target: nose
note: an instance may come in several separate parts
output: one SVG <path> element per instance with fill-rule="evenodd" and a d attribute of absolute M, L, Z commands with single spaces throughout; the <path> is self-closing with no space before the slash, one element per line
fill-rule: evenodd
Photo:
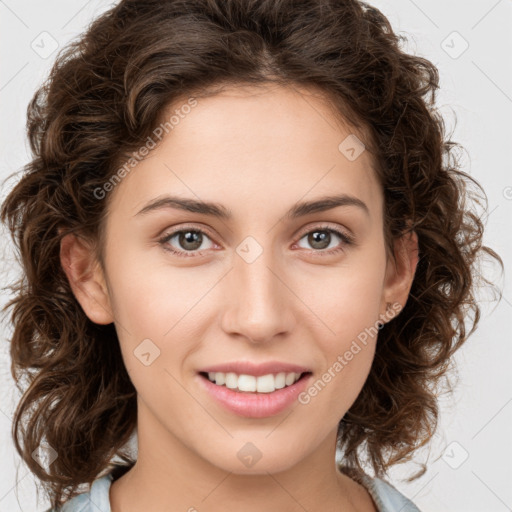
<path fill-rule="evenodd" d="M 248 340 L 254 344 L 269 343 L 279 335 L 284 336 L 291 331 L 294 323 L 293 302 L 297 300 L 292 292 L 287 286 L 285 273 L 275 260 L 271 258 L 271 251 L 265 251 L 254 261 L 250 263 L 235 254 L 233 270 L 226 277 L 224 310 L 222 318 L 222 326 L 225 332 L 231 335 L 237 335 Z"/>

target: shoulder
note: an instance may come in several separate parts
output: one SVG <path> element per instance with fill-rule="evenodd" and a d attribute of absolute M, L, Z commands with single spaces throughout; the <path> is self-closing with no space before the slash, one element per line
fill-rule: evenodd
<path fill-rule="evenodd" d="M 417 506 L 410 500 L 401 493 L 393 486 L 388 482 L 379 478 L 369 478 L 369 491 L 379 508 L 379 512 L 420 512 Z"/>
<path fill-rule="evenodd" d="M 74 497 L 58 509 L 49 509 L 44 512 L 111 512 L 109 496 L 110 487 L 113 477 L 111 473 L 95 480 L 92 484 L 89 491 L 80 494 Z"/>
<path fill-rule="evenodd" d="M 373 478 L 364 473 L 358 472 L 352 468 L 344 467 L 340 467 L 341 471 L 365 487 L 375 503 L 378 512 L 421 512 L 417 506 L 390 483 L 382 478 L 375 477 Z"/>

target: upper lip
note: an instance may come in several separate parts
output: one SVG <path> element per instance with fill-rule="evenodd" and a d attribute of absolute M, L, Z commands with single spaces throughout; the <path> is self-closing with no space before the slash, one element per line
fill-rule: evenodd
<path fill-rule="evenodd" d="M 200 369 L 199 372 L 209 373 L 210 372 L 235 373 L 239 375 L 243 374 L 255 376 L 261 376 L 269 374 L 275 374 L 283 372 L 288 373 L 294 372 L 297 373 L 304 373 L 312 371 L 307 368 L 299 365 L 276 361 L 272 361 L 258 364 L 248 361 L 234 361 L 211 366 Z"/>

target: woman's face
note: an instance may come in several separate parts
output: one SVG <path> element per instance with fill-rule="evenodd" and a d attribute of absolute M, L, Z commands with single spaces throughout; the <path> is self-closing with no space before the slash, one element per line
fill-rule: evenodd
<path fill-rule="evenodd" d="M 156 148 L 124 177 L 111 193 L 106 229 L 104 297 L 97 294 L 103 280 L 95 274 L 99 285 L 86 296 L 77 295 L 90 318 L 98 323 L 115 322 L 124 361 L 138 394 L 139 447 L 163 457 L 167 446 L 178 446 L 227 471 L 253 473 L 282 471 L 304 459 L 328 439 L 333 444 L 338 423 L 357 397 L 369 373 L 376 344 L 375 325 L 386 310 L 386 302 L 404 305 L 412 276 L 400 276 L 386 257 L 383 229 L 383 196 L 373 172 L 370 156 L 348 130 L 337 124 L 325 102 L 305 91 L 276 87 L 261 89 L 238 88 L 201 100 L 189 109 L 174 105 L 167 118 L 177 109 L 181 112 L 179 121 Z M 259 372 L 251 367 L 233 373 L 250 374 L 234 385 L 258 383 L 257 374 L 287 373 L 286 364 L 311 372 L 289 389 L 253 394 L 222 388 L 225 402 L 218 400 L 219 385 L 210 383 L 199 372 L 230 363 L 278 364 Z M 188 209 L 170 201 L 152 209 L 148 205 L 171 196 L 177 201 L 187 201 Z M 324 198 L 341 196 L 339 203 L 323 204 Z M 248 399 L 265 400 L 260 409 Z M 214 202 L 215 208 L 195 205 Z M 260 384 L 280 382 L 266 378 Z"/>

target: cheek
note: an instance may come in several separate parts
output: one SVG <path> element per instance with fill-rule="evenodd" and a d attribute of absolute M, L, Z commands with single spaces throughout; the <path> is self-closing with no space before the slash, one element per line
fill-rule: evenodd
<path fill-rule="evenodd" d="M 307 279 L 302 281 L 304 287 L 300 293 L 307 298 L 307 305 L 315 314 L 308 323 L 313 327 L 316 344 L 322 355 L 322 369 L 313 385 L 312 394 L 323 394 L 326 406 L 333 412 L 333 417 L 342 416 L 356 399 L 366 380 L 373 360 L 377 338 L 377 323 L 379 316 L 385 268 L 384 259 L 360 257 L 357 261 L 329 271 L 325 278 L 313 280 L 317 286 L 311 286 L 312 282 Z"/>
<path fill-rule="evenodd" d="M 128 251 L 119 251 L 119 257 L 114 261 L 115 253 L 111 253 L 112 259 L 116 264 L 111 264 L 109 272 L 110 294 L 115 320 L 115 324 L 126 368 L 135 387 L 143 394 L 146 386 L 163 379 L 166 374 L 162 373 L 166 368 L 172 371 L 169 364 L 171 357 L 181 357 L 179 351 L 183 344 L 175 344 L 171 352 L 169 343 L 186 322 L 186 313 L 192 303 L 192 292 L 180 273 L 146 264 L 142 257 L 130 257 Z"/>
<path fill-rule="evenodd" d="M 323 336 L 319 339 L 331 340 L 334 345 L 338 346 L 356 337 L 367 328 L 375 325 L 379 317 L 383 288 L 383 282 L 385 269 L 383 262 L 361 258 L 356 264 L 349 264 L 328 270 L 322 275 L 317 273 L 315 277 L 310 276 L 301 278 L 299 296 L 308 298 L 305 302 L 309 308 L 316 315 L 319 328 L 323 330 Z"/>
<path fill-rule="evenodd" d="M 161 260 L 148 262 L 144 260 L 143 255 L 130 257 L 126 254 L 117 261 L 110 272 L 112 285 L 111 295 L 114 312 L 116 320 L 130 332 L 135 332 L 143 336 L 153 335 L 161 338 L 191 310 L 200 298 L 215 283 L 213 275 L 208 281 L 208 274 L 200 274 L 194 269 L 174 268 Z"/>
<path fill-rule="evenodd" d="M 322 314 L 322 320 L 329 328 L 320 323 L 314 336 L 317 348 L 322 353 L 322 367 L 303 398 L 304 403 L 318 399 L 318 405 L 333 422 L 341 419 L 357 398 L 368 376 L 373 361 L 378 332 L 376 324 L 379 303 L 373 286 L 363 286 L 359 280 L 357 288 L 346 287 L 340 288 L 343 284 L 349 285 L 348 281 L 333 283 L 329 293 L 318 297 L 319 310 Z"/>
<path fill-rule="evenodd" d="M 141 254 L 130 257 L 129 252 L 125 251 L 110 269 L 111 294 L 116 326 L 126 368 L 134 385 L 141 394 L 150 393 L 155 382 L 159 382 L 163 385 L 171 385 L 175 382 L 172 376 L 179 381 L 183 380 L 181 364 L 197 347 L 203 337 L 202 333 L 205 323 L 198 318 L 198 314 L 211 304 L 212 296 L 208 294 L 219 280 L 218 272 L 198 268 L 183 268 L 173 267 L 161 260 L 148 264 Z M 148 359 L 152 362 L 148 366 L 144 366 Z"/>

